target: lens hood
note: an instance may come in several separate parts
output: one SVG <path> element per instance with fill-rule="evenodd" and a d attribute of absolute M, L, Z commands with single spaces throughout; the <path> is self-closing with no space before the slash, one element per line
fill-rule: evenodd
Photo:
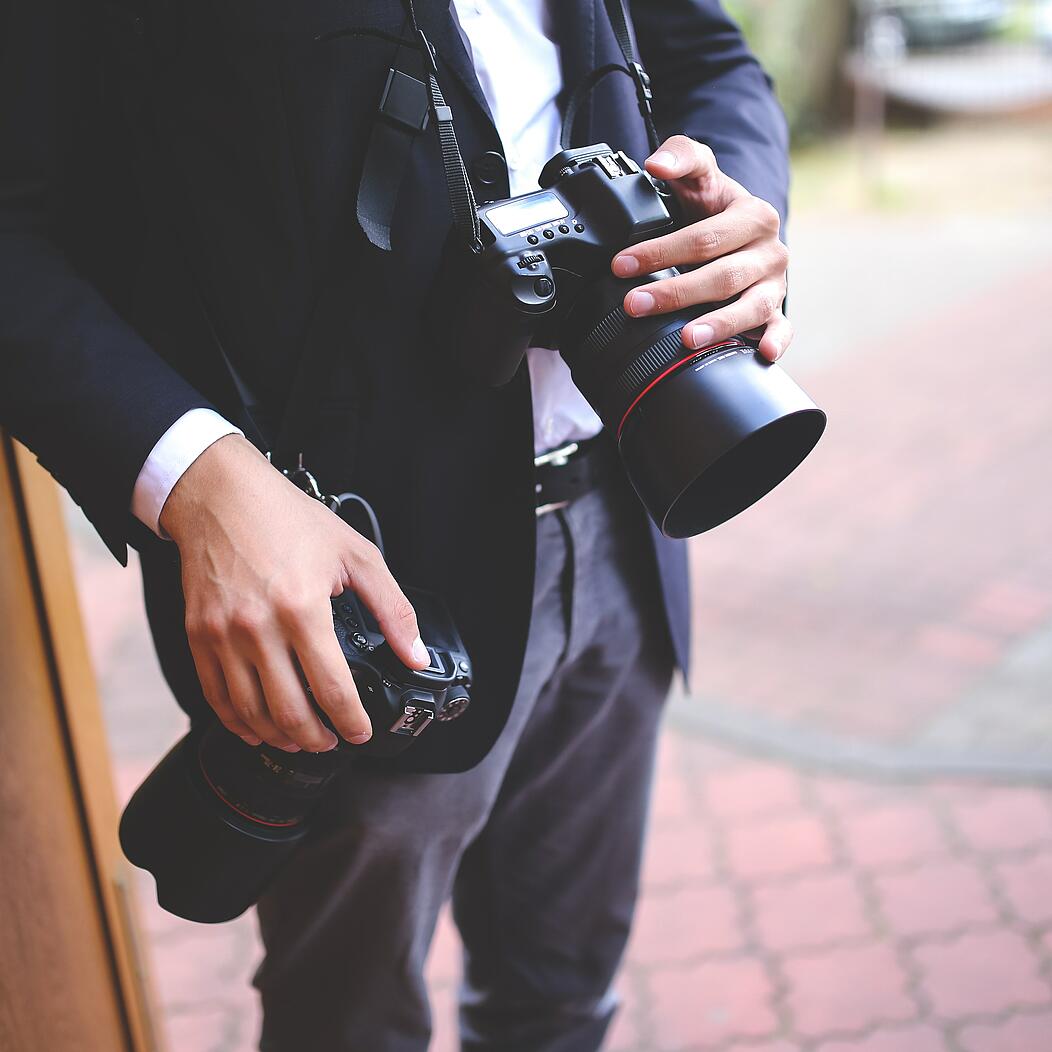
<path fill-rule="evenodd" d="M 642 502 L 665 535 L 675 538 L 691 537 L 713 528 L 752 505 L 785 479 L 813 449 L 824 431 L 827 416 L 780 367 L 767 361 L 747 341 L 736 339 L 692 356 L 687 351 L 683 362 L 646 388 L 625 415 L 619 434 L 619 448 L 626 470 Z"/>

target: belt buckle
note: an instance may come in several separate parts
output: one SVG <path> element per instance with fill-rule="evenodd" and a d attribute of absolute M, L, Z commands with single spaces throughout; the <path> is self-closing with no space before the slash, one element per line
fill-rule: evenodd
<path fill-rule="evenodd" d="M 534 462 L 535 468 L 546 466 L 558 468 L 566 465 L 570 459 L 580 448 L 578 442 L 571 442 L 535 457 Z M 563 509 L 569 506 L 569 500 L 549 503 L 535 508 L 536 517 L 539 518 L 551 512 Z M 538 492 L 541 484 L 537 484 Z"/>
<path fill-rule="evenodd" d="M 563 446 L 535 457 L 534 461 L 535 467 L 549 465 L 553 467 L 561 467 L 567 464 L 571 456 L 579 451 L 579 443 L 571 442 Z"/>

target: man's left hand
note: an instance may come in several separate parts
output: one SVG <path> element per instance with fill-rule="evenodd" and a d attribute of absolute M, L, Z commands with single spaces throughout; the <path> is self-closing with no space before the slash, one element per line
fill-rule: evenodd
<path fill-rule="evenodd" d="M 695 305 L 734 300 L 684 325 L 682 337 L 685 346 L 697 350 L 750 330 L 763 330 L 758 350 L 771 361 L 777 360 L 790 344 L 794 332 L 781 310 L 786 290 L 787 249 L 779 239 L 780 218 L 775 208 L 720 171 L 711 148 L 684 136 L 672 136 L 644 163 L 648 173 L 668 183 L 692 222 L 671 233 L 627 248 L 615 257 L 611 266 L 616 277 L 631 278 L 676 266 L 704 264 L 697 269 L 636 288 L 625 297 L 625 310 L 635 317 L 672 312 Z"/>

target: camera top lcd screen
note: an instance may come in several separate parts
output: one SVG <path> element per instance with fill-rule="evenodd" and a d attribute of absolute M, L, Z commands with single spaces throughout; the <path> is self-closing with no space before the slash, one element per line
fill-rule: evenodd
<path fill-rule="evenodd" d="M 568 217 L 568 210 L 554 193 L 546 191 L 503 204 L 488 210 L 486 214 L 489 221 L 502 235 L 510 235 L 526 229 Z"/>

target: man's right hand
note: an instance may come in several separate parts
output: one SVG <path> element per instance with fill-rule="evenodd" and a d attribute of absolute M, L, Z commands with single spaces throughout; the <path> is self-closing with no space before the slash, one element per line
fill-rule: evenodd
<path fill-rule="evenodd" d="M 338 742 L 313 711 L 298 671 L 303 673 L 316 700 L 344 740 L 360 745 L 371 736 L 371 727 L 333 628 L 330 599 L 351 588 L 371 609 L 395 653 L 409 667 L 426 668 L 430 659 L 420 638 L 414 609 L 394 580 L 377 548 L 326 507 L 295 487 L 245 439 L 234 434 L 216 441 L 192 464 L 175 485 L 162 510 L 159 523 L 177 544 L 181 558 L 187 634 L 204 695 L 226 728 L 253 745 L 263 741 L 286 750 L 326 751 Z"/>

